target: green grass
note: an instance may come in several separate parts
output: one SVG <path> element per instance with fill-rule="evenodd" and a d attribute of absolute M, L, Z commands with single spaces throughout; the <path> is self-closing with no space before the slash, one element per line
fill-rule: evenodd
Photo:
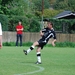
<path fill-rule="evenodd" d="M 34 73 L 31 75 L 75 75 L 75 48 L 65 48 L 49 47 L 44 47 L 43 51 L 42 49 L 41 51 L 42 57 L 42 64 L 38 65 L 33 63 L 35 63 L 37 61 L 36 56 L 36 52 L 35 50 L 31 52 L 31 53 L 26 56 L 24 55 L 23 50 L 24 49 L 28 49 L 28 47 L 2 47 L 4 48 L 0 49 L 0 75 L 16 75 L 14 74 L 28 75 L 24 73 L 26 73 L 33 72 L 39 70 L 39 68 L 35 66 L 43 67 L 45 70 L 40 72 Z"/>

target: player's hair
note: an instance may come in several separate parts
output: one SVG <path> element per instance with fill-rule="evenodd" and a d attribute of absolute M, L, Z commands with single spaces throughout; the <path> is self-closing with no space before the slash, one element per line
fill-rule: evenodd
<path fill-rule="evenodd" d="M 47 22 L 50 23 L 52 26 L 53 28 L 53 23 L 50 21 Z"/>

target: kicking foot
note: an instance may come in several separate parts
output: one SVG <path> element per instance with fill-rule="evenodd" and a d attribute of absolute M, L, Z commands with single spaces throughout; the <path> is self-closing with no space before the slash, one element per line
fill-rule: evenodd
<path fill-rule="evenodd" d="M 24 55 L 27 55 L 27 51 L 25 50 L 22 51 L 26 54 Z"/>
<path fill-rule="evenodd" d="M 42 63 L 37 61 L 35 64 L 40 64 Z"/>

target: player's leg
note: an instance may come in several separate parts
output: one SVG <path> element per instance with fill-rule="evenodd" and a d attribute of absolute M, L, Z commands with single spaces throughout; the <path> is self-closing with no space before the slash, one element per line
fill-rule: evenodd
<path fill-rule="evenodd" d="M 0 35 L 0 50 L 2 47 L 2 35 Z"/>
<path fill-rule="evenodd" d="M 36 64 L 41 64 L 41 47 L 38 47 L 36 51 L 37 56 L 37 60 Z"/>
<path fill-rule="evenodd" d="M 20 46 L 22 46 L 22 34 L 20 34 Z"/>
<path fill-rule="evenodd" d="M 19 34 L 17 34 L 16 37 L 16 46 L 18 46 L 19 36 Z"/>
<path fill-rule="evenodd" d="M 25 54 L 26 55 L 35 48 L 35 46 L 39 45 L 40 44 L 36 41 L 37 42 L 34 42 L 32 46 L 28 49 L 27 50 L 23 50 L 23 51 Z"/>
<path fill-rule="evenodd" d="M 37 55 L 37 60 L 36 64 L 41 64 L 41 49 L 43 49 L 43 47 L 47 44 L 42 42 L 42 41 L 39 41 L 39 44 L 37 50 L 36 49 Z"/>

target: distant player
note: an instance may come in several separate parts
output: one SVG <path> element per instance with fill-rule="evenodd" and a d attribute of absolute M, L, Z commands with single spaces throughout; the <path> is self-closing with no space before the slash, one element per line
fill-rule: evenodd
<path fill-rule="evenodd" d="M 0 22 L 0 50 L 2 47 L 2 27 Z"/>
<path fill-rule="evenodd" d="M 41 54 L 40 50 L 43 49 L 44 46 L 48 43 L 49 39 L 53 37 L 54 40 L 52 41 L 52 45 L 55 46 L 56 39 L 56 35 L 54 29 L 53 28 L 53 24 L 50 22 L 46 23 L 48 24 L 47 28 L 45 28 L 40 31 L 41 39 L 38 41 L 34 42 L 32 46 L 27 50 L 23 50 L 23 51 L 25 54 L 26 55 L 35 48 L 36 45 L 37 47 L 37 51 L 36 49 L 37 55 L 37 60 L 36 64 L 41 64 L 42 63 L 41 60 Z"/>

